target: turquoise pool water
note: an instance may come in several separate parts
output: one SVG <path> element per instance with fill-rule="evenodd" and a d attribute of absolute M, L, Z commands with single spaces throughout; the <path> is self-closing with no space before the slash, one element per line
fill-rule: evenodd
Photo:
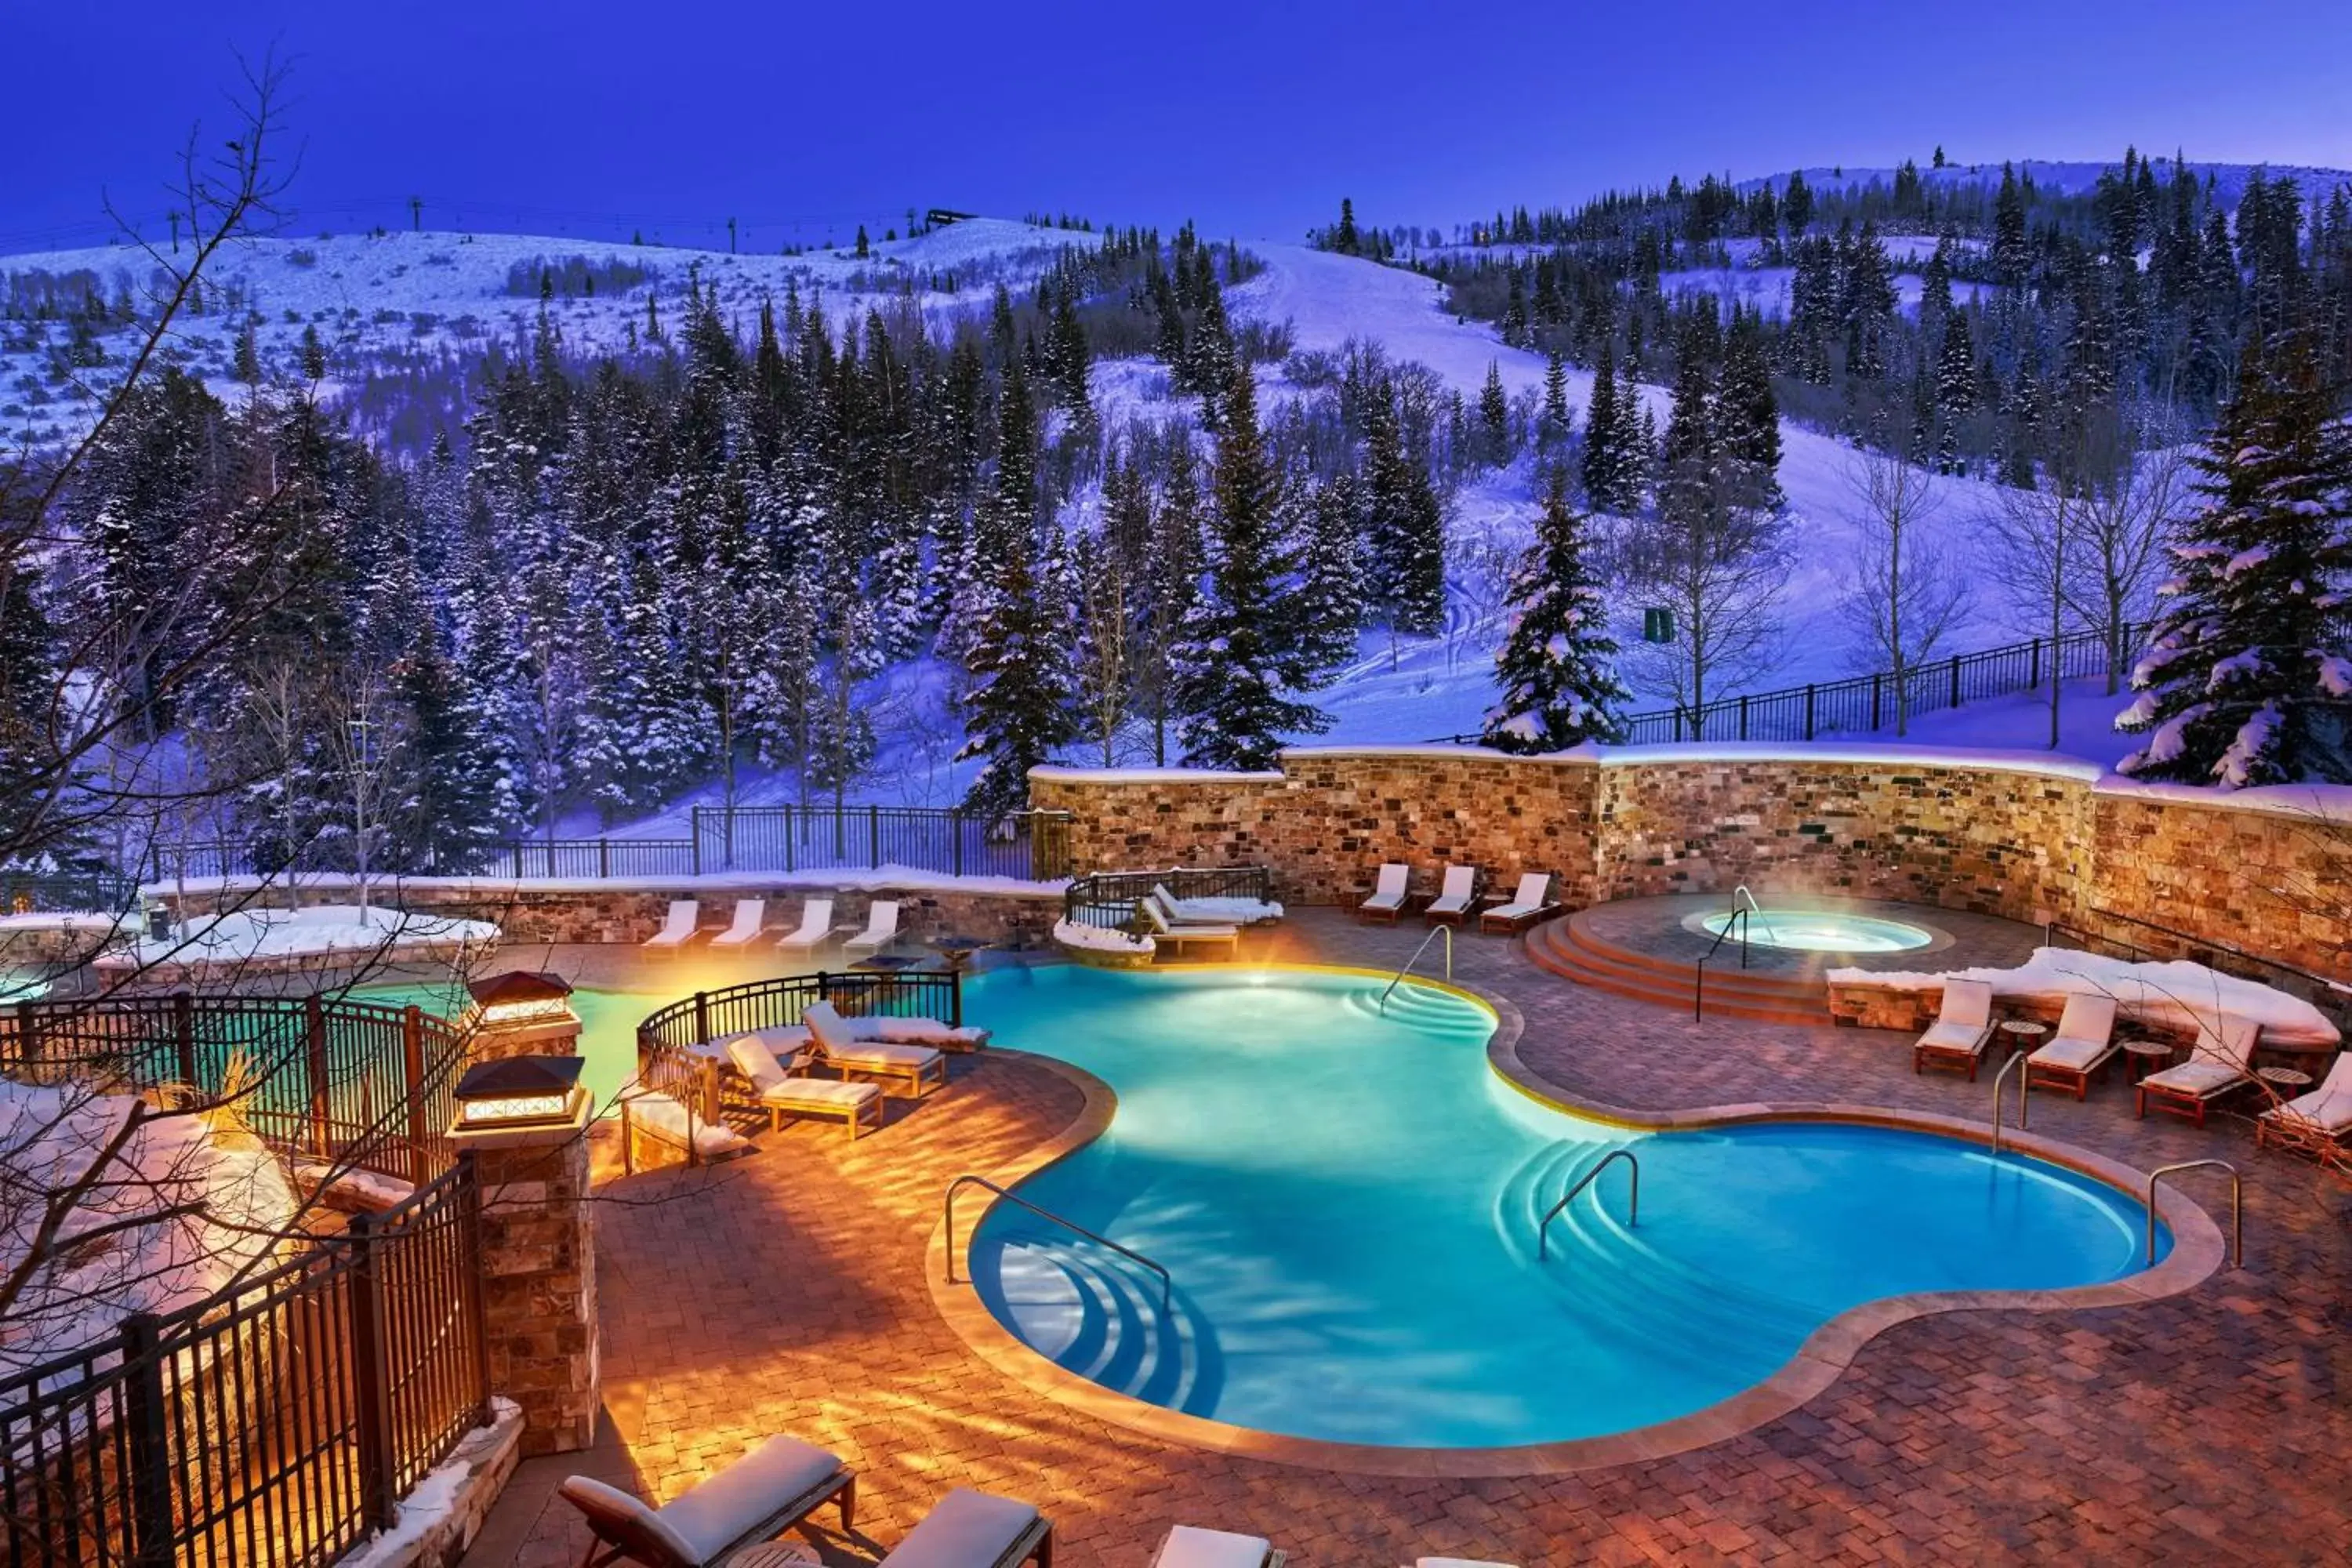
<path fill-rule="evenodd" d="M 1838 912 L 1768 907 L 1754 910 L 1744 923 L 1747 940 L 1757 945 L 1791 950 L 1838 952 L 1885 952 L 1909 951 L 1927 946 L 1936 940 L 1929 931 L 1901 921 Z M 1706 916 L 1701 923 L 1707 932 L 1721 935 L 1733 926 L 1736 915 L 1727 912 Z"/>
<path fill-rule="evenodd" d="M 635 1069 L 635 1028 L 647 1016 L 678 999 L 675 990 L 636 992 L 577 988 L 571 1000 L 583 1023 L 580 1053 L 583 1060 L 582 1080 L 600 1111 L 610 1110 L 624 1082 Z M 390 1005 L 414 1005 L 455 1021 L 469 1005 L 463 987 L 443 984 L 361 986 L 352 993 L 356 999 Z"/>
<path fill-rule="evenodd" d="M 1920 1134 L 1836 1125 L 1778 1125 L 1638 1136 L 1547 1110 L 1507 1088 L 1484 1059 L 1492 1016 L 1451 992 L 1407 984 L 1377 1014 L 1378 979 L 1307 972 L 1154 973 L 1055 966 L 989 972 L 969 984 L 966 1011 L 1004 1044 L 1068 1060 L 1112 1084 L 1119 1109 L 1103 1138 L 1021 1184 L 1022 1195 L 1160 1261 L 1174 1277 L 1173 1310 L 1162 1312 L 1155 1276 L 1004 1204 L 984 1221 L 971 1250 L 977 1288 L 997 1319 L 1055 1362 L 1107 1386 L 1172 1408 L 1272 1433 L 1379 1445 L 1509 1446 L 1619 1432 L 1698 1410 L 1767 1378 L 1828 1317 L 1878 1297 L 1946 1288 L 2052 1288 L 2112 1279 L 2140 1266 L 2141 1211 L 2128 1197 L 2058 1168 Z M 1618 1162 L 1552 1226 L 1549 1261 L 1538 1262 L 1537 1223 L 1579 1173 L 1620 1145 L 1639 1154 L 1640 1223 L 1625 1226 L 1626 1167 Z"/>

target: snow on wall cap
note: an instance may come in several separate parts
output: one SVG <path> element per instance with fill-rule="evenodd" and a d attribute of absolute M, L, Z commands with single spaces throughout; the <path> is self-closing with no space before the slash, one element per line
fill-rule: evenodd
<path fill-rule="evenodd" d="M 1167 784 L 1281 783 L 1285 775 L 1279 771 L 1245 771 L 1175 768 L 1091 768 L 1043 764 L 1032 767 L 1026 775 L 1030 780 L 1066 783 Z"/>
<path fill-rule="evenodd" d="M 1582 748 L 1560 752 L 1535 754 L 1513 753 L 1485 746 L 1448 742 L 1349 745 L 1345 744 L 1286 747 L 1279 753 L 1284 760 L 1341 757 L 1402 757 L 1421 756 L 1521 763 L 1588 763 L 1592 760 Z"/>
<path fill-rule="evenodd" d="M 2105 768 L 2085 759 L 2042 752 L 1853 742 L 1696 742 L 1591 749 L 1601 765 L 1618 767 L 1682 762 L 1843 763 L 1972 769 L 2028 773 L 2094 783 L 2108 776 Z"/>
<path fill-rule="evenodd" d="M 2132 779 L 2119 774 L 2108 774 L 2098 783 L 2097 793 L 2118 797 L 2295 817 L 2335 826 L 2352 826 L 2352 785 L 2317 784 L 2263 785 L 2231 790 L 2201 785 Z"/>

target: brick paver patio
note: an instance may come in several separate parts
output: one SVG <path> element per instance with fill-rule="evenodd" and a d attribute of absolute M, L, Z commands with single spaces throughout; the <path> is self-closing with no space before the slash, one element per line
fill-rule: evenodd
<path fill-rule="evenodd" d="M 1664 1459 L 1560 1477 L 1453 1481 L 1339 1475 L 1178 1447 L 1087 1415 L 1022 1387 L 973 1355 L 939 1317 L 921 1271 L 943 1184 L 956 1173 L 998 1165 L 1058 1132 L 1080 1109 L 1078 1090 L 1036 1065 L 996 1054 L 960 1068 L 951 1089 L 856 1145 L 814 1125 L 763 1139 L 761 1153 L 714 1171 L 662 1173 L 605 1188 L 598 1217 L 607 1418 L 596 1450 L 524 1465 L 467 1560 L 475 1564 L 576 1563 L 586 1537 L 552 1486 L 580 1469 L 659 1500 L 673 1496 L 768 1432 L 786 1431 L 837 1450 L 861 1470 L 859 1535 L 813 1531 L 828 1563 L 871 1563 L 951 1485 L 974 1485 L 1031 1500 L 1050 1513 L 1067 1568 L 1142 1568 L 1169 1525 L 1187 1521 L 1266 1534 L 1303 1568 L 1404 1564 L 1425 1553 L 1488 1557 L 1526 1564 L 1780 1563 L 2345 1563 L 2352 1552 L 2352 1197 L 2302 1163 L 2254 1150 L 2244 1122 L 2135 1121 L 2119 1074 L 2084 1102 L 2035 1096 L 2033 1129 L 2139 1165 L 2217 1154 L 2249 1171 L 2247 1267 L 2146 1307 L 2067 1312 L 1963 1311 L 1903 1322 L 1873 1340 L 1829 1391 L 1793 1414 L 1721 1444 Z M 1912 1075 L 1902 1042 L 1887 1035 L 1707 1021 L 1581 989 L 1538 972 L 1502 939 L 1464 939 L 1456 977 L 1517 1005 L 1527 1020 L 1520 1055 L 1568 1096 L 1658 1110 L 1744 1100 L 1836 1100 L 1983 1116 L 1988 1086 Z M 1284 956 L 1381 964 L 1401 962 L 1421 931 L 1360 930 L 1323 911 L 1305 911 L 1272 944 Z"/>

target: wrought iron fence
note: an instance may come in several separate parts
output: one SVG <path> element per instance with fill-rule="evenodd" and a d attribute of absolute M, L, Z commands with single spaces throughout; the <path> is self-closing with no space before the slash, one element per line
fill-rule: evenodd
<path fill-rule="evenodd" d="M 132 1091 L 189 1090 L 202 1097 L 230 1095 L 255 1132 L 279 1153 L 369 1170 L 422 1184 L 449 1167 L 455 1082 L 466 1057 L 463 1031 L 414 1006 L 397 1007 L 343 999 L 200 996 L 184 992 L 149 998 L 33 1000 L 0 1006 L 0 1075 L 35 1083 L 74 1079 Z"/>
<path fill-rule="evenodd" d="M 1156 886 L 1165 887 L 1174 899 L 1224 898 L 1272 901 L 1272 868 L 1258 867 L 1203 868 L 1172 868 L 1167 869 L 1098 873 L 1074 879 L 1065 894 L 1065 918 L 1074 924 L 1134 930 L 1139 924 L 1140 901 Z"/>
<path fill-rule="evenodd" d="M 129 909 L 138 897 L 135 880 L 106 872 L 35 872 L 0 868 L 0 915 L 58 911 L 118 912 Z"/>
<path fill-rule="evenodd" d="M 396 1518 L 396 1501 L 491 1415 L 479 1273 L 479 1192 L 470 1160 L 463 1159 L 394 1210 L 307 1245 L 302 1255 L 233 1289 L 166 1315 L 132 1317 L 113 1335 L 0 1379 L 0 1561 L 9 1568 L 164 1568 L 327 1564 Z"/>

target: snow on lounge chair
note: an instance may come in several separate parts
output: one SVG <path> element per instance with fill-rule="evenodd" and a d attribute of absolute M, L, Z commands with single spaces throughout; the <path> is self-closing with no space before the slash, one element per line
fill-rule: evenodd
<path fill-rule="evenodd" d="M 813 954 L 835 934 L 833 921 L 834 901 L 830 899 L 810 899 L 804 903 L 802 921 L 798 928 L 782 936 L 776 945 L 786 952 Z"/>
<path fill-rule="evenodd" d="M 1287 1554 L 1273 1548 L 1265 1538 L 1178 1524 L 1167 1532 L 1151 1561 L 1150 1568 L 1282 1568 Z"/>
<path fill-rule="evenodd" d="M 856 1476 L 849 1467 L 831 1453 L 787 1436 L 771 1436 L 738 1460 L 659 1509 L 602 1481 L 575 1474 L 561 1483 L 559 1493 L 585 1517 L 595 1542 L 607 1549 L 600 1555 L 592 1542 L 586 1568 L 625 1561 L 653 1568 L 711 1568 L 742 1545 L 766 1541 L 806 1520 L 828 1500 L 837 1505 L 843 1531 L 850 1530 L 855 1508 Z"/>
<path fill-rule="evenodd" d="M 663 927 L 641 945 L 649 948 L 681 948 L 696 935 L 698 922 L 698 904 L 696 900 L 670 901 Z"/>
<path fill-rule="evenodd" d="M 1558 910 L 1559 906 L 1546 900 L 1551 878 L 1549 873 L 1530 872 L 1522 874 L 1516 893 L 1508 901 L 1484 910 L 1479 916 L 1480 931 L 1517 933 Z"/>
<path fill-rule="evenodd" d="M 895 942 L 898 934 L 899 904 L 897 900 L 877 900 L 870 906 L 866 927 L 845 942 L 845 951 L 853 953 L 873 954 L 887 949 Z"/>
<path fill-rule="evenodd" d="M 2113 1031 L 2116 1009 L 2116 998 L 2078 992 L 2068 997 L 2055 1036 L 2028 1056 L 2024 1071 L 2029 1088 L 2044 1086 L 2070 1089 L 2079 1101 L 2085 1098 L 2090 1081 L 2119 1050 Z"/>
<path fill-rule="evenodd" d="M 2263 1112 L 2257 1121 L 2257 1146 L 2269 1142 L 2312 1145 L 2320 1140 L 2342 1139 L 2352 1132 L 2352 1050 L 2338 1055 L 2320 1087 Z"/>
<path fill-rule="evenodd" d="M 797 1053 L 793 1059 L 794 1071 L 788 1073 L 771 1046 L 761 1036 L 739 1036 L 727 1043 L 729 1058 L 751 1084 L 761 1106 L 770 1111 L 772 1131 L 780 1130 L 782 1115 L 837 1117 L 846 1121 L 850 1139 L 855 1142 L 866 1125 L 880 1128 L 885 1111 L 882 1089 L 873 1084 L 801 1076 L 814 1053 Z"/>
<path fill-rule="evenodd" d="M 1173 944 L 1181 951 L 1187 944 L 1199 942 L 1225 943 L 1230 956 L 1237 956 L 1240 928 L 1233 925 L 1176 925 L 1164 916 L 1154 900 L 1147 898 L 1139 903 L 1139 909 L 1153 930 L 1155 942 Z"/>
<path fill-rule="evenodd" d="M 1458 924 L 1468 915 L 1474 900 L 1477 870 L 1472 866 L 1450 865 L 1444 868 L 1440 894 L 1423 911 L 1432 923 Z"/>
<path fill-rule="evenodd" d="M 1402 910 L 1408 896 L 1409 869 L 1404 864 L 1384 863 L 1378 869 L 1374 892 L 1359 906 L 1359 918 L 1367 921 L 1378 920 L 1393 925 Z"/>
<path fill-rule="evenodd" d="M 760 935 L 764 915 L 764 900 L 758 899 L 738 899 L 732 921 L 727 930 L 712 939 L 710 945 L 714 948 L 731 948 L 746 946 Z"/>
<path fill-rule="evenodd" d="M 947 1082 L 946 1059 L 940 1050 L 929 1047 L 857 1038 L 830 1002 L 819 1001 L 803 1008 L 802 1021 L 808 1030 L 819 1060 L 846 1076 L 854 1073 L 888 1079 L 904 1086 L 904 1098 L 919 1098 L 927 1092 L 926 1086 L 940 1087 Z"/>
<path fill-rule="evenodd" d="M 1949 980 L 1945 984 L 1938 1020 L 1919 1037 L 1914 1047 L 1915 1075 L 1930 1066 L 1965 1071 L 1974 1082 L 1982 1056 L 1995 1031 L 1991 1015 L 1992 985 L 1983 981 Z"/>
<path fill-rule="evenodd" d="M 2252 1055 L 2259 1040 L 2260 1026 L 2257 1021 L 2224 1014 L 2215 1026 L 2201 1024 L 2189 1060 L 2143 1079 L 2137 1086 L 2136 1114 L 2143 1118 L 2152 1100 L 2159 1110 L 2190 1117 L 2200 1128 L 2204 1125 L 2210 1102 L 2252 1083 Z"/>
<path fill-rule="evenodd" d="M 1233 925 L 1238 922 L 1230 918 L 1187 913 L 1180 901 L 1162 884 L 1154 884 L 1143 901 L 1153 905 L 1166 923 L 1177 928 L 1209 928 Z M 1272 906 L 1278 913 L 1265 918 L 1278 918 L 1279 906 Z"/>

